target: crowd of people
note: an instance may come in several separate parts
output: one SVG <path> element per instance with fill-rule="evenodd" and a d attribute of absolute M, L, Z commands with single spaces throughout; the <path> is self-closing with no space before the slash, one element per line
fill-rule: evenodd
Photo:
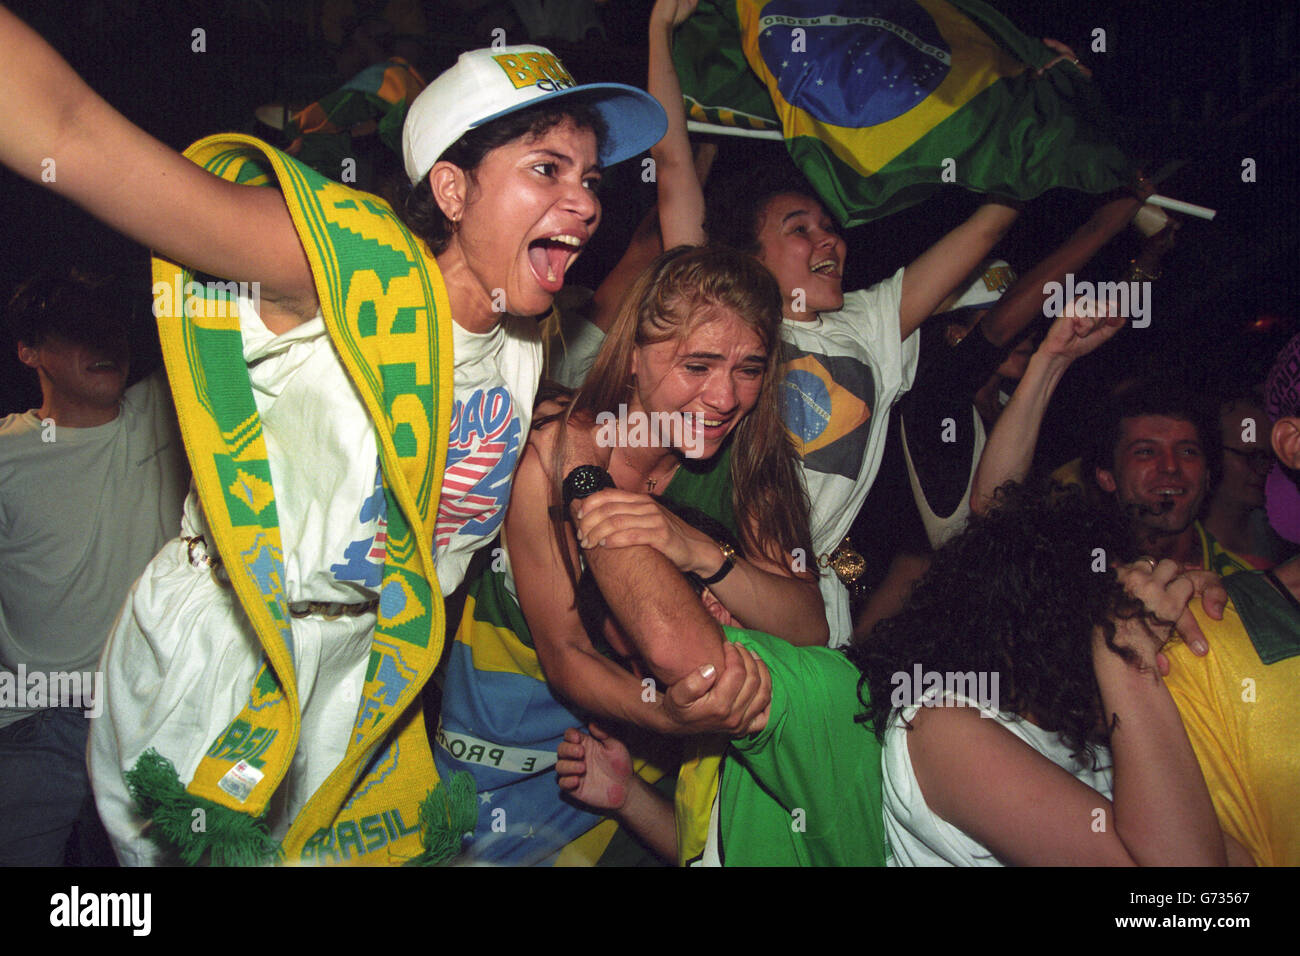
<path fill-rule="evenodd" d="M 18 357 L 39 379 L 43 404 L 0 423 L 0 864 L 484 863 L 518 865 L 1271 865 L 1300 863 L 1300 559 L 1267 519 L 1300 505 L 1300 336 L 1284 349 L 1266 382 L 1234 381 L 1212 398 L 1157 376 L 1120 382 L 1098 406 L 1076 461 L 1044 463 L 1035 451 L 1052 396 L 1072 365 L 1120 336 L 1127 316 L 1114 302 L 1050 304 L 1053 289 L 1138 219 L 1145 241 L 1126 281 L 1149 279 L 1178 225 L 1143 205 L 1152 188 L 1140 177 L 1021 275 L 993 254 L 1021 207 L 993 198 L 883 283 L 844 291 L 848 245 L 807 181 L 783 166 L 715 182 L 709 148 L 692 148 L 670 48 L 696 0 L 658 0 L 650 17 L 648 88 L 577 82 L 557 55 L 533 44 L 472 50 L 428 84 L 407 64 L 376 128 L 404 106 L 399 149 L 409 188 L 391 205 L 247 135 L 212 137 L 177 155 L 113 110 L 32 30 L 0 8 L 0 163 L 38 183 L 47 156 L 61 171 L 47 186 L 154 252 L 154 290 L 165 369 L 133 386 L 117 289 L 84 274 L 42 276 L 24 285 L 6 311 Z M 601 171 L 650 151 L 658 197 L 616 267 L 585 300 L 565 288 L 565 275 L 602 221 Z M 334 134 L 352 123 L 324 109 L 297 112 Z"/>

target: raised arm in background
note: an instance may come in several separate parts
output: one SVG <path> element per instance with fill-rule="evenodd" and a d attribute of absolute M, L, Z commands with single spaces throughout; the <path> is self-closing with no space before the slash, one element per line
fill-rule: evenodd
<path fill-rule="evenodd" d="M 682 244 L 697 245 L 703 243 L 702 232 L 699 242 L 688 242 L 680 236 L 669 237 L 677 241 L 665 241 L 660 225 L 660 212 L 657 206 L 647 211 L 638 225 L 623 256 L 597 288 L 594 295 L 595 308 L 593 322 L 602 332 L 608 332 L 624 296 L 634 280 L 664 250 Z M 718 152 L 716 144 L 704 142 L 697 145 L 694 152 L 693 173 L 697 186 L 703 187 Z"/>
<path fill-rule="evenodd" d="M 236 185 L 209 174 L 128 121 L 87 86 L 55 50 L 7 9 L 0 10 L 0 160 L 17 174 L 52 189 L 128 237 L 192 268 L 225 278 L 259 283 L 265 324 L 273 331 L 281 332 L 315 315 L 317 298 L 307 260 L 279 190 Z M 47 159 L 54 162 L 55 176 L 48 184 L 42 177 Z"/>
<path fill-rule="evenodd" d="M 971 491 L 971 509 L 976 514 L 985 513 L 991 505 L 996 489 L 1009 481 L 1023 482 L 1031 467 L 1039 433 L 1048 404 L 1062 377 L 1074 360 L 1091 352 L 1113 336 L 1124 323 L 1124 317 L 1076 316 L 1073 302 L 1051 326 L 1044 340 L 1029 361 L 1026 371 L 989 437 L 977 468 Z"/>
<path fill-rule="evenodd" d="M 988 254 L 1019 215 L 1019 208 L 996 200 L 990 200 L 980 205 L 968 219 L 948 233 L 909 264 L 904 271 L 899 316 L 901 339 L 905 339 L 920 326 L 977 266 Z"/>
<path fill-rule="evenodd" d="M 1043 305 L 1049 294 L 1045 289 L 1050 282 L 1063 281 L 1067 273 L 1077 272 L 1085 266 L 1098 251 L 1128 224 L 1141 206 L 1142 200 L 1138 195 L 1116 198 L 1105 203 L 1059 247 L 1019 278 L 981 321 L 980 327 L 989 342 L 1002 348 L 1010 345 L 1035 317 L 1042 314 Z M 1143 192 L 1149 195 L 1149 187 L 1143 186 Z"/>
<path fill-rule="evenodd" d="M 651 151 L 655 169 L 660 228 L 665 249 L 680 245 L 699 245 L 705 242 L 704 222 L 705 203 L 701 176 L 697 172 L 690 145 L 680 84 L 671 57 L 672 31 L 695 11 L 699 0 L 657 0 L 651 14 L 649 26 L 649 57 L 648 92 L 657 99 L 668 115 L 668 130 Z"/>

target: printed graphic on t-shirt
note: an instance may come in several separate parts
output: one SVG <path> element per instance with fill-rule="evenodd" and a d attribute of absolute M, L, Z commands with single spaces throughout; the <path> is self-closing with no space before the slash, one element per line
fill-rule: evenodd
<path fill-rule="evenodd" d="M 514 410 L 510 393 L 503 385 L 486 390 L 476 389 L 464 403 L 459 400 L 454 403 L 446 468 L 436 528 L 436 543 L 441 548 L 456 534 L 490 537 L 502 522 L 509 500 L 510 482 L 520 451 L 520 421 Z"/>
<path fill-rule="evenodd" d="M 330 570 L 336 580 L 356 582 L 374 590 L 379 587 L 386 558 L 386 500 L 382 484 L 382 470 L 377 457 L 374 484 L 371 495 L 362 503 L 357 520 L 361 528 L 360 536 L 348 545 L 344 553 L 344 562 L 331 565 Z"/>
<path fill-rule="evenodd" d="M 874 375 L 867 364 L 848 356 L 825 356 L 797 349 L 787 343 L 786 348 L 793 359 L 786 362 L 782 384 L 784 420 L 807 469 L 856 480 L 861 468 L 870 431 L 869 427 L 875 395 Z"/>

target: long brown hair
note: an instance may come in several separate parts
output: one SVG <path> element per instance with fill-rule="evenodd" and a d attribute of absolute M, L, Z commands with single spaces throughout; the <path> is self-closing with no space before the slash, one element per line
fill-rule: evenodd
<path fill-rule="evenodd" d="M 554 446 L 552 467 L 553 503 L 560 503 L 566 429 L 572 417 L 594 424 L 600 412 L 616 413 L 620 403 L 626 402 L 633 352 L 638 347 L 688 337 L 698 326 L 714 318 L 718 308 L 728 309 L 757 334 L 767 356 L 762 385 L 754 408 L 738 423 L 731 436 L 732 503 L 744 551 L 788 566 L 797 548 L 806 556 L 813 555 L 808 524 L 808 502 L 799 471 L 798 458 L 782 418 L 779 397 L 781 294 L 774 277 L 751 256 L 726 248 L 682 246 L 664 253 L 631 285 L 585 382 L 558 416 L 561 424 Z M 557 510 L 557 534 L 562 534 L 563 512 Z M 561 536 L 561 553 L 568 554 Z"/>

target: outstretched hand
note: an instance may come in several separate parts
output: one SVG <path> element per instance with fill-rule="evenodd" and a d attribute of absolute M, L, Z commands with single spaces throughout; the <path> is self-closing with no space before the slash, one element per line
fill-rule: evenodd
<path fill-rule="evenodd" d="M 1042 43 L 1058 54 L 1036 72 L 1038 76 L 1042 76 L 1057 63 L 1064 61 L 1071 62 L 1087 79 L 1091 80 L 1093 76 L 1092 71 L 1081 63 L 1071 48 L 1062 42 L 1049 38 L 1043 38 Z"/>
<path fill-rule="evenodd" d="M 628 798 L 632 773 L 632 761 L 625 745 L 594 722 L 589 725 L 590 736 L 575 728 L 565 730 L 564 740 L 557 747 L 558 760 L 556 766 L 558 786 L 579 801 L 595 809 L 614 812 L 622 809 Z"/>

